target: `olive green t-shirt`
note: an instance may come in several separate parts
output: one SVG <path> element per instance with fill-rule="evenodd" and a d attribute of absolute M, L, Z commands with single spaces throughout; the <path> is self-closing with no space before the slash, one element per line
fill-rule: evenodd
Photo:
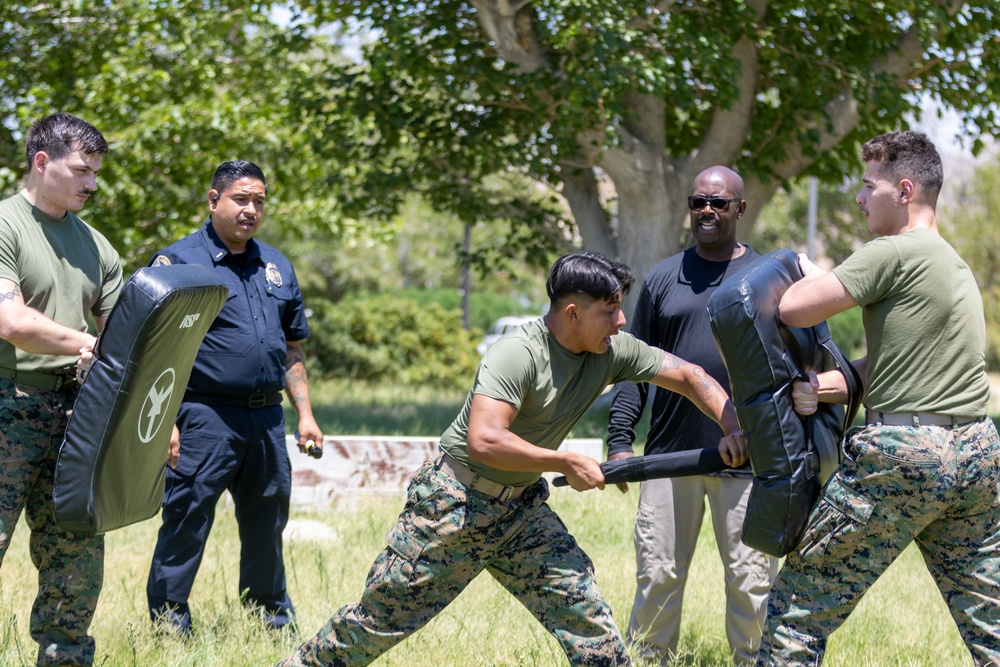
<path fill-rule="evenodd" d="M 102 317 L 109 314 L 122 286 L 122 270 L 118 254 L 102 235 L 71 212 L 60 219 L 53 218 L 30 204 L 20 193 L 0 202 L 0 276 L 19 285 L 25 304 L 57 323 L 79 331 L 88 331 L 87 313 Z M 0 367 L 13 370 L 50 372 L 75 363 L 77 357 L 33 354 L 27 353 L 0 338 Z"/>
<path fill-rule="evenodd" d="M 517 414 L 510 426 L 510 431 L 533 445 L 554 450 L 558 448 L 576 423 L 601 394 L 607 385 L 623 381 L 648 381 L 656 375 L 662 363 L 664 351 L 649 346 L 627 333 L 620 333 L 612 337 L 612 345 L 604 354 L 572 353 L 559 344 L 543 321 L 543 318 L 526 324 L 503 337 L 485 353 L 462 411 L 441 438 L 441 447 L 458 461 L 483 477 L 507 485 L 521 486 L 532 483 L 540 477 L 539 473 L 502 471 L 470 460 L 467 453 L 467 434 L 472 398 L 477 394 L 504 401 L 517 408 Z"/>
<path fill-rule="evenodd" d="M 931 412 L 957 416 L 980 416 L 986 414 L 990 391 L 985 365 L 985 328 L 983 304 L 976 281 L 969 267 L 946 241 L 933 231 L 918 229 L 897 236 L 881 237 L 868 243 L 833 271 L 854 299 L 862 306 L 868 353 L 867 385 L 865 403 L 870 410 L 888 413 L 909 412 Z"/>

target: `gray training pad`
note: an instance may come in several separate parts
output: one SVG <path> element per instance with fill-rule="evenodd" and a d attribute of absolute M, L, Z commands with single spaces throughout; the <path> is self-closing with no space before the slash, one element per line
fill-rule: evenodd
<path fill-rule="evenodd" d="M 89 534 L 98 534 L 153 517 L 161 506 L 165 481 L 165 466 L 172 429 L 198 351 L 204 337 L 228 297 L 228 290 L 207 267 L 196 265 L 175 265 L 140 268 L 125 284 L 95 349 L 95 362 L 79 392 L 57 460 L 53 496 L 57 523 L 65 530 Z"/>

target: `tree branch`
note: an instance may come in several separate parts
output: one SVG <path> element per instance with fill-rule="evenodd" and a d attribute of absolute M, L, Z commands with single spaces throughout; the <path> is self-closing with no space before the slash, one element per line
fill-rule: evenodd
<path fill-rule="evenodd" d="M 736 83 L 738 92 L 736 102 L 729 108 L 719 107 L 714 111 L 707 131 L 698 149 L 693 152 L 682 171 L 692 178 L 704 169 L 717 164 L 731 164 L 737 156 L 747 137 L 752 121 L 756 100 L 759 72 L 759 61 L 756 45 L 749 35 L 744 34 L 734 45 L 731 55 L 741 63 L 740 73 Z M 748 4 L 759 22 L 768 9 L 769 0 L 753 0 Z"/>
<path fill-rule="evenodd" d="M 533 11 L 526 0 L 513 4 L 508 0 L 471 0 L 471 4 L 476 8 L 480 25 L 488 37 L 494 44 L 499 55 L 506 61 L 515 64 L 522 72 L 532 72 L 538 69 L 551 67 L 547 52 L 538 41 L 533 30 Z"/>
<path fill-rule="evenodd" d="M 751 124 L 755 105 L 759 65 L 756 48 L 751 39 L 745 35 L 734 45 L 733 54 L 741 63 L 740 74 L 737 81 L 738 98 L 730 108 L 719 107 L 714 112 L 708 129 L 697 150 L 692 153 L 684 170 L 693 176 L 706 168 L 716 164 L 731 164 L 738 155 L 747 138 Z"/>
<path fill-rule="evenodd" d="M 825 105 L 823 117 L 827 122 L 811 115 L 801 117 L 797 123 L 803 127 L 814 127 L 820 131 L 820 139 L 817 149 L 823 151 L 832 148 L 859 124 L 861 119 L 858 103 L 851 91 L 850 86 L 845 82 L 838 93 Z M 902 83 L 909 84 L 917 77 L 925 73 L 925 68 L 916 66 L 925 50 L 917 24 L 913 23 L 900 35 L 891 49 L 881 57 L 872 61 L 871 70 L 874 75 L 884 74 L 899 77 Z M 782 178 L 792 178 L 813 163 L 814 159 L 805 155 L 801 142 L 796 139 L 789 144 L 788 158 L 773 170 Z M 960 10 L 964 3 L 959 0 L 947 0 L 949 16 L 953 16 Z M 925 38 L 928 42 L 937 38 L 936 34 Z"/>

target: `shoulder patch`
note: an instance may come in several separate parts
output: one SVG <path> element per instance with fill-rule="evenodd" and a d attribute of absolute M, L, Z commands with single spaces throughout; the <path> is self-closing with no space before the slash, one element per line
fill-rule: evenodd
<path fill-rule="evenodd" d="M 171 265 L 171 262 L 169 258 L 163 255 L 159 255 L 153 260 L 152 266 L 164 266 Z"/>

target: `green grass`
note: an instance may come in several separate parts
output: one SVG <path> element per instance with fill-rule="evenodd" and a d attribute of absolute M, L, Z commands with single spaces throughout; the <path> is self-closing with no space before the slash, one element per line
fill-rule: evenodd
<path fill-rule="evenodd" d="M 434 389 L 379 385 L 343 380 L 329 380 L 313 384 L 311 391 L 314 414 L 324 433 L 330 435 L 390 435 L 437 436 L 443 433 L 456 417 L 466 398 L 466 391 L 443 391 Z M 607 431 L 608 411 L 611 397 L 608 393 L 576 424 L 569 437 L 605 439 Z M 295 424 L 294 413 L 286 402 L 286 417 L 289 425 Z M 649 414 L 637 429 L 644 438 Z"/>
<path fill-rule="evenodd" d="M 294 637 L 269 633 L 241 609 L 236 590 L 239 543 L 231 506 L 222 505 L 190 600 L 198 635 L 190 641 L 152 635 L 146 614 L 144 586 L 157 526 L 155 519 L 108 534 L 106 580 L 92 630 L 98 645 L 98 664 L 151 666 L 274 665 L 298 645 Z M 826 664 L 846 667 L 894 665 L 964 665 L 971 661 L 917 551 L 911 547 L 874 587 L 844 627 L 833 635 Z M 566 664 L 558 645 L 516 601 L 487 576 L 482 576 L 429 626 L 381 658 L 375 665 L 401 667 L 553 665 Z M 400 498 L 362 505 L 355 513 L 295 511 L 293 519 L 320 521 L 337 534 L 332 540 L 294 539 L 285 545 L 290 593 L 296 602 L 303 639 L 318 630 L 337 607 L 358 598 L 369 566 L 401 506 Z M 612 489 L 578 494 L 565 488 L 554 490 L 551 503 L 595 562 L 599 581 L 620 625 L 626 625 L 634 588 L 634 562 L 630 529 L 638 490 L 623 495 Z M 679 665 L 703 667 L 729 665 L 723 618 L 724 608 L 723 575 L 709 521 L 705 521 L 685 600 Z M 4 564 L 0 600 L 0 664 L 10 666 L 33 665 L 35 646 L 28 634 L 27 616 L 34 593 L 34 572 L 27 555 L 27 531 L 20 526 Z"/>
<path fill-rule="evenodd" d="M 350 435 L 397 435 L 430 436 L 440 435 L 453 422 L 465 399 L 465 392 L 447 392 L 439 390 L 386 385 L 377 385 L 345 380 L 331 380 L 312 384 L 311 395 L 315 417 L 325 434 Z M 286 402 L 286 416 L 288 425 L 295 424 L 294 413 Z"/>
<path fill-rule="evenodd" d="M 402 506 L 402 497 L 366 501 L 354 511 L 293 509 L 293 521 L 317 521 L 335 534 L 325 540 L 318 531 L 285 542 L 289 590 L 298 610 L 301 637 L 269 633 L 241 609 L 237 591 L 239 541 L 231 504 L 222 503 L 190 601 L 198 633 L 190 641 L 153 635 L 146 612 L 145 583 L 159 521 L 155 519 L 108 534 L 105 584 L 91 631 L 97 641 L 97 665 L 157 667 L 273 665 L 290 653 L 300 641 L 318 630 L 338 606 L 358 599 L 368 568 Z M 826 664 L 835 667 L 971 665 L 971 660 L 916 548 L 909 548 L 878 582 L 842 629 L 832 635 Z M 376 667 L 552 666 L 566 663 L 558 646 L 524 608 L 485 574 L 426 628 L 376 661 Z M 553 490 L 551 504 L 595 562 L 598 580 L 620 626 L 627 624 L 634 588 L 635 566 L 631 535 L 638 485 L 625 496 L 613 488 L 579 494 L 565 488 Z M 452 420 L 464 396 L 339 384 L 317 385 L 313 392 L 321 426 L 329 433 L 437 435 Z M 723 614 L 725 605 L 722 572 L 709 519 L 705 521 L 685 598 L 679 659 L 675 664 L 688 667 L 729 666 Z M 15 667 L 34 665 L 36 646 L 28 634 L 28 615 L 36 588 L 36 573 L 27 554 L 28 529 L 21 521 L 0 572 L 0 666 Z M 577 437 L 601 437 L 607 418 L 606 405 L 589 413 L 573 435 Z"/>

